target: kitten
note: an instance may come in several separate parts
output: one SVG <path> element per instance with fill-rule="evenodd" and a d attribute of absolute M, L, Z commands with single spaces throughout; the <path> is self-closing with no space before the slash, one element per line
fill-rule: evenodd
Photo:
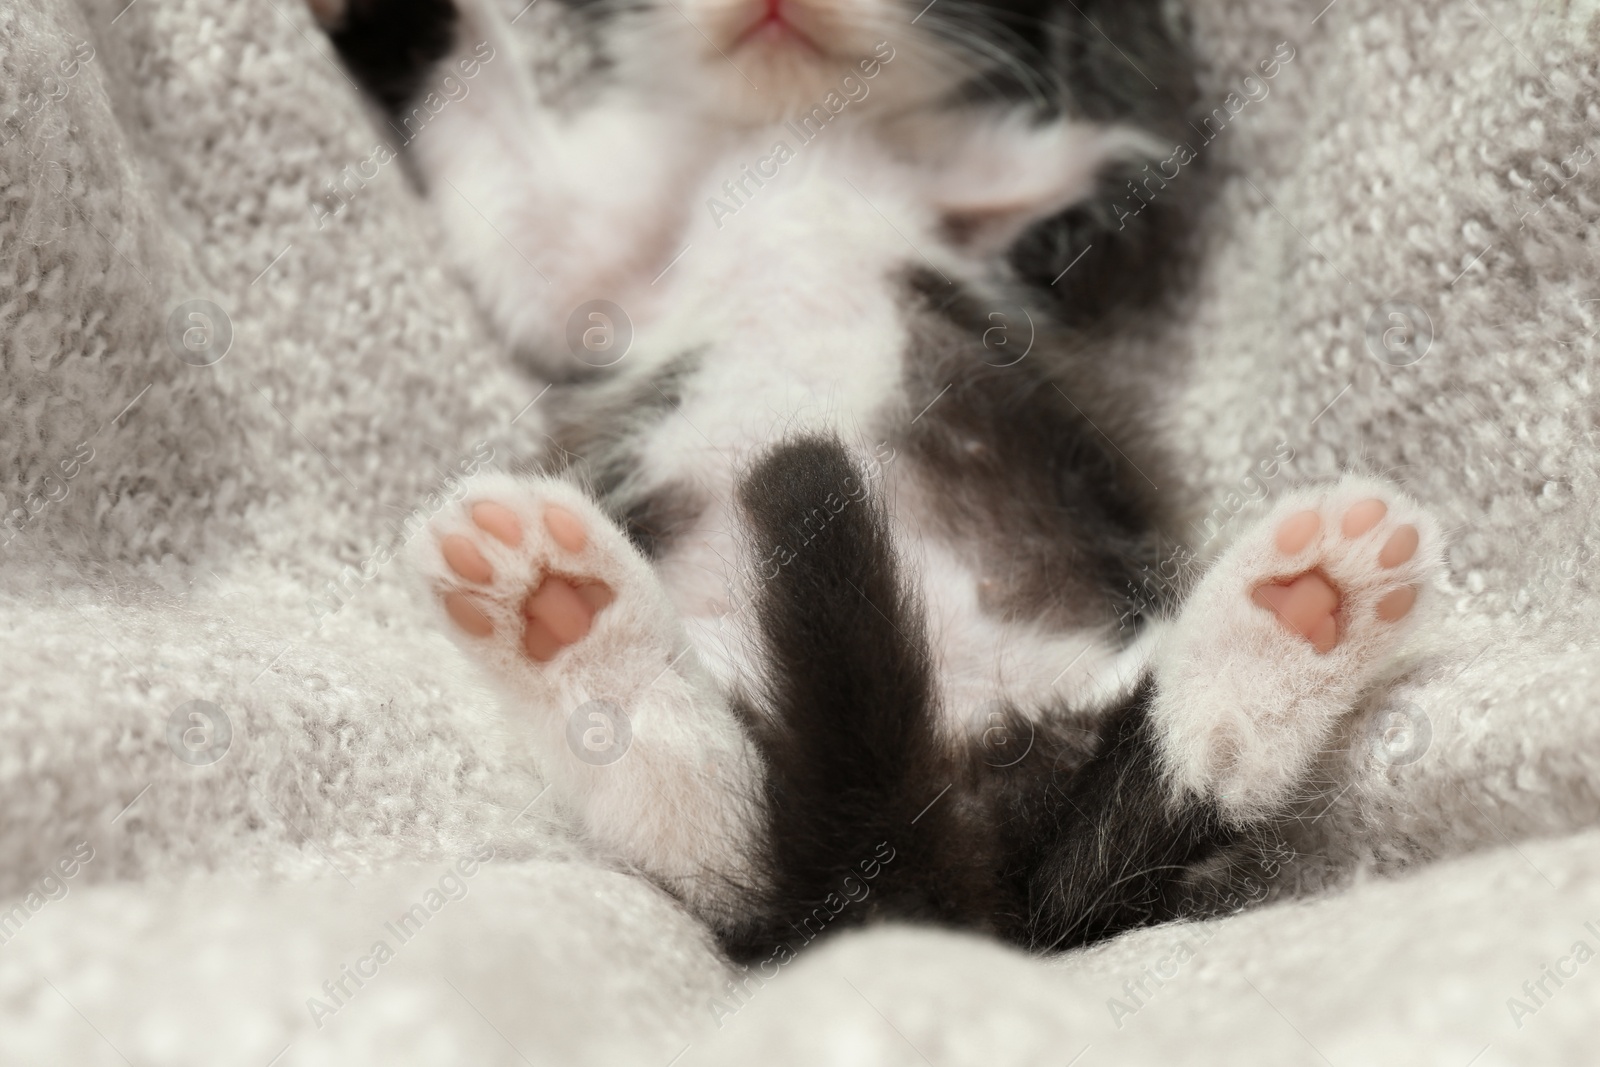
<path fill-rule="evenodd" d="M 1114 417 L 1117 388 L 1098 360 L 1100 331 L 1157 307 L 1182 220 L 1182 190 L 1156 194 L 1143 223 L 1110 217 L 1097 191 L 1163 154 L 1193 92 L 1175 19 L 1153 4 L 867 0 L 551 0 L 506 12 L 477 0 L 317 0 L 346 62 L 371 90 L 446 226 L 456 261 L 529 370 L 553 381 L 550 469 L 541 476 L 482 475 L 436 525 L 420 560 L 452 635 L 500 688 L 511 725 L 594 844 L 665 886 L 709 923 L 733 958 L 779 966 L 818 933 L 893 916 L 969 927 L 1047 951 L 1180 914 L 1186 876 L 1296 801 L 1316 753 L 1398 645 L 1440 557 L 1438 525 L 1392 485 L 1356 478 L 1289 494 L 1218 559 L 1177 613 L 1126 609 L 1122 592 L 1162 557 L 1150 469 L 1124 456 L 1144 435 Z"/>

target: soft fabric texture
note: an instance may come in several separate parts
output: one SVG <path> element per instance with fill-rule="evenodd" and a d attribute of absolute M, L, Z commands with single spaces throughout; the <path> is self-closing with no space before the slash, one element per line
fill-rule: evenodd
<path fill-rule="evenodd" d="M 0 1061 L 10 1064 L 897 1063 L 1581 1063 L 1589 1059 L 1597 978 L 1577 942 L 1600 951 L 1596 691 L 1593 615 L 1600 562 L 1592 337 L 1600 323 L 1591 221 L 1600 192 L 1591 128 L 1600 111 L 1592 2 L 1196 0 L 1205 96 L 1227 119 L 1200 152 L 1220 176 L 1198 288 L 1169 336 L 1183 373 L 1149 385 L 1185 479 L 1171 486 L 1218 545 L 1288 486 L 1354 468 L 1393 477 L 1444 522 L 1448 579 L 1419 606 L 1434 637 L 1364 704 L 1322 769 L 1330 791 L 1282 829 L 1284 861 L 1270 901 L 1210 924 L 1149 930 L 1047 962 L 954 934 L 896 928 L 847 935 L 809 952 L 768 987 L 736 994 L 704 931 L 649 883 L 593 860 L 530 769 L 507 758 L 490 700 L 413 592 L 398 544 L 489 448 L 500 467 L 538 450 L 540 385 L 519 376 L 439 257 L 435 225 L 398 161 L 374 162 L 384 137 L 303 8 L 290 0 L 9 0 L 0 13 L 0 482 L 8 520 L 0 572 L 5 671 L 0 676 Z M 1295 54 L 1269 82 L 1240 83 L 1287 40 Z M 219 361 L 222 320 L 187 318 L 198 299 L 221 307 L 232 339 Z M 1269 479 L 1258 465 L 1286 442 L 1295 457 Z"/>

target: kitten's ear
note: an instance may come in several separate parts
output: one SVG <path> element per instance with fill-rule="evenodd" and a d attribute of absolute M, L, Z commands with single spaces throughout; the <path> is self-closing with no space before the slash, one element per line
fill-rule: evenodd
<path fill-rule="evenodd" d="M 1032 225 L 1092 195 L 1098 175 L 1109 162 L 1159 156 L 1167 149 L 1145 131 L 1063 120 L 1040 125 L 1012 120 L 985 124 L 973 123 L 962 136 L 943 143 L 949 153 L 931 181 L 930 199 L 952 243 L 974 255 L 986 257 L 1002 254 Z"/>

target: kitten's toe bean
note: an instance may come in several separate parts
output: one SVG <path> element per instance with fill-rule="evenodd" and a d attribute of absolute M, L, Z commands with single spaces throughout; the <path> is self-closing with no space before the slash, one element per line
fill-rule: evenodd
<path fill-rule="evenodd" d="M 455 624 L 474 637 L 486 637 L 494 633 L 494 624 L 473 602 L 467 594 L 456 592 L 444 594 L 443 601 L 446 612 Z"/>
<path fill-rule="evenodd" d="M 1311 641 L 1318 651 L 1326 651 L 1336 642 L 1336 614 L 1340 604 L 1339 592 L 1322 575 L 1313 572 L 1301 574 L 1287 585 L 1271 584 L 1259 587 L 1252 596 L 1257 602 L 1277 613 L 1285 626 Z"/>
<path fill-rule="evenodd" d="M 544 512 L 544 523 L 551 537 L 565 550 L 572 553 L 581 552 L 587 543 L 587 533 L 582 523 L 575 515 L 563 508 L 556 506 L 550 506 Z"/>
<path fill-rule="evenodd" d="M 1405 525 L 1397 529 L 1386 542 L 1378 557 L 1379 565 L 1386 569 L 1392 569 L 1412 558 L 1419 544 L 1420 536 L 1416 526 Z"/>
<path fill-rule="evenodd" d="M 615 595 L 608 585 L 598 582 L 588 582 L 580 584 L 576 587 L 580 597 L 596 612 L 612 603 L 615 599 Z"/>
<path fill-rule="evenodd" d="M 1296 513 L 1288 518 L 1278 527 L 1276 535 L 1276 545 L 1279 552 L 1287 556 L 1297 555 L 1305 549 L 1320 530 L 1322 525 L 1321 518 L 1317 512 L 1308 510 Z"/>
<path fill-rule="evenodd" d="M 1331 615 L 1322 617 L 1310 631 L 1303 634 L 1318 654 L 1325 654 L 1331 651 L 1337 645 L 1338 639 L 1337 619 Z"/>
<path fill-rule="evenodd" d="M 589 632 L 597 614 L 616 598 L 605 582 L 562 574 L 549 574 L 533 588 L 522 607 L 527 629 L 523 646 L 530 657 L 541 662 L 549 661 L 562 649 L 583 639 Z M 583 520 L 566 508 L 553 504 L 543 508 L 542 521 L 549 538 L 567 554 L 580 554 L 589 546 L 590 538 Z"/>
<path fill-rule="evenodd" d="M 572 644 L 587 635 L 597 611 L 578 592 L 576 587 L 567 579 L 553 575 L 546 578 L 529 597 L 524 608 L 525 616 L 531 621 L 539 621 L 563 645 Z"/>
<path fill-rule="evenodd" d="M 455 574 L 468 581 L 480 584 L 487 584 L 493 579 L 493 570 L 478 548 L 465 536 L 457 534 L 444 537 L 440 543 L 440 549 L 445 561 Z"/>
<path fill-rule="evenodd" d="M 470 512 L 473 522 L 481 529 L 489 533 L 505 545 L 514 548 L 520 546 L 522 539 L 522 524 L 515 512 L 503 505 L 492 501 L 483 501 L 474 505 Z"/>
<path fill-rule="evenodd" d="M 1344 536 L 1351 539 L 1358 538 L 1373 529 L 1386 515 L 1389 507 L 1380 499 L 1367 499 L 1352 505 L 1344 515 L 1341 526 Z"/>
<path fill-rule="evenodd" d="M 1416 599 L 1417 591 L 1414 586 L 1403 586 L 1385 595 L 1377 604 L 1376 613 L 1381 620 L 1388 622 L 1395 622 L 1405 617 L 1410 611 Z"/>
<path fill-rule="evenodd" d="M 524 627 L 522 641 L 522 649 L 531 660 L 540 663 L 546 663 L 554 659 L 567 643 L 558 638 L 541 619 L 528 619 Z"/>

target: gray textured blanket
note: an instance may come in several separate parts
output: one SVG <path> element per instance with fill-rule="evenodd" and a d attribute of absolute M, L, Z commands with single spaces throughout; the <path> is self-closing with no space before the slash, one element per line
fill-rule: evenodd
<path fill-rule="evenodd" d="M 1596 465 L 1600 72 L 1591 1 L 1194 0 L 1206 91 L 1218 111 L 1193 145 L 1223 176 L 1198 296 L 1170 339 L 1193 373 L 1153 385 L 1172 447 L 1188 458 L 1183 497 L 1201 541 L 1218 541 L 1285 485 L 1359 467 L 1388 474 L 1441 514 L 1452 529 L 1448 581 L 1429 598 L 1430 638 L 1362 708 L 1324 765 L 1328 798 L 1282 827 L 1282 873 L 1236 916 L 1151 930 L 1048 962 L 956 935 L 892 928 L 838 937 L 764 985 L 726 970 L 700 927 L 654 888 L 589 858 L 532 772 L 505 759 L 489 701 L 413 597 L 395 552 L 467 468 L 531 454 L 541 440 L 537 388 L 516 377 L 438 252 L 438 234 L 398 163 L 372 164 L 381 136 L 296 0 L 6 0 L 0 11 L 0 930 L 0 1064 L 793 1064 L 1432 1063 L 1593 1063 L 1600 951 L 1600 671 L 1593 626 L 1600 534 Z M 1268 80 L 1258 73 L 1285 41 L 1294 55 Z M 1268 478 L 1262 459 L 1293 454 Z"/>

